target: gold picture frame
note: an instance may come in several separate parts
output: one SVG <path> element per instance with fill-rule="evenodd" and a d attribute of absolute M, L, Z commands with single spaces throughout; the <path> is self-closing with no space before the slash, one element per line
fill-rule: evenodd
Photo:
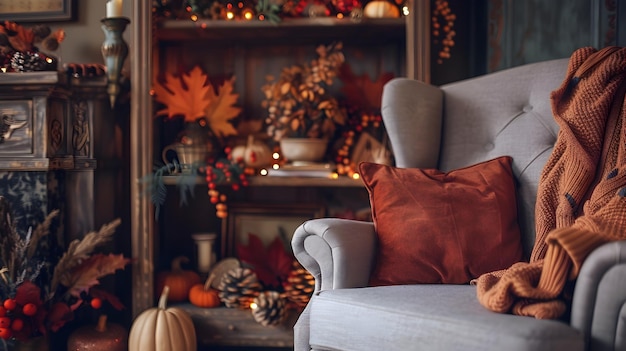
<path fill-rule="evenodd" d="M 25 22 L 41 22 L 64 21 L 68 21 L 73 19 L 74 7 L 74 0 L 31 0 L 27 1 L 19 0 L 4 0 L 0 2 L 0 21 Z"/>

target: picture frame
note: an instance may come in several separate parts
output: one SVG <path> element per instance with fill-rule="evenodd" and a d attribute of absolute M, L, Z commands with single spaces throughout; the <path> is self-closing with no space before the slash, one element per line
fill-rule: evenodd
<path fill-rule="evenodd" d="M 75 5 L 74 0 L 31 0 L 27 1 L 19 0 L 4 0 L 0 2 L 0 21 L 25 22 L 45 22 L 68 21 L 72 20 L 75 9 Z"/>
<path fill-rule="evenodd" d="M 306 220 L 323 217 L 325 213 L 324 206 L 316 204 L 263 205 L 246 203 L 240 204 L 234 203 L 229 205 L 229 215 L 223 219 L 222 228 L 221 257 L 237 257 L 236 248 L 239 243 L 246 245 L 249 233 L 257 235 L 266 246 L 278 236 L 285 235 L 283 239 L 291 252 L 289 243 L 296 228 Z"/>

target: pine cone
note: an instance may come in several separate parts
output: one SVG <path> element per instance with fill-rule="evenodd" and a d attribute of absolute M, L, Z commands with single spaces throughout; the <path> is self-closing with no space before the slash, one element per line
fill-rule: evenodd
<path fill-rule="evenodd" d="M 254 305 L 252 312 L 254 319 L 259 323 L 264 326 L 276 325 L 282 322 L 286 314 L 286 302 L 277 291 L 266 291 L 261 293 L 253 301 Z"/>
<path fill-rule="evenodd" d="M 297 307 L 304 307 L 309 301 L 315 287 L 315 281 L 313 276 L 304 268 L 301 265 L 297 260 L 294 260 L 292 269 L 284 285 L 285 294 L 287 299 Z"/>
<path fill-rule="evenodd" d="M 24 72 L 41 71 L 45 69 L 47 64 L 42 56 L 37 52 L 22 52 L 17 51 L 13 55 L 11 59 L 11 66 L 15 72 Z"/>
<path fill-rule="evenodd" d="M 250 304 L 255 297 L 259 295 L 262 287 L 255 273 L 250 268 L 237 268 L 227 272 L 222 278 L 218 289 L 220 290 L 219 295 L 222 302 L 228 307 L 249 308 Z"/>

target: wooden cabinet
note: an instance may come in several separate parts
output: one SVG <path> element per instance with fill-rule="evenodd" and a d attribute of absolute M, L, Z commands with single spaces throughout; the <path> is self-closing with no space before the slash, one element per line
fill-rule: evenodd
<path fill-rule="evenodd" d="M 121 171 L 119 150 L 114 143 L 117 123 L 106 99 L 106 83 L 103 77 L 77 78 L 53 71 L 18 73 L 3 73 L 0 83 L 0 109 L 2 134 L 0 138 L 0 183 L 4 189 L 3 196 L 9 198 L 20 221 L 18 227 L 25 232 L 30 226 L 36 226 L 51 210 L 60 209 L 64 220 L 60 227 L 63 237 L 58 238 L 57 244 L 64 246 L 100 225 L 120 215 L 113 204 L 121 202 L 115 195 L 116 183 Z M 101 193 L 102 188 L 107 188 L 108 194 Z"/>

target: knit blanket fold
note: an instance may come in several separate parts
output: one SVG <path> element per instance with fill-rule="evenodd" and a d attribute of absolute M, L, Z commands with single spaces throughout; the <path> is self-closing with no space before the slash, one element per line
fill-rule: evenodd
<path fill-rule="evenodd" d="M 565 80 L 550 96 L 554 117 L 560 128 L 553 151 L 542 171 L 537 194 L 536 213 L 536 241 L 529 262 L 519 262 L 505 270 L 484 274 L 475 280 L 478 300 L 485 307 L 496 312 L 510 313 L 544 319 L 556 319 L 565 314 L 569 305 L 568 287 L 575 280 L 585 259 L 591 251 L 606 242 L 626 239 L 626 102 L 623 95 L 626 90 L 626 48 L 608 47 L 603 49 L 580 48 L 571 55 Z"/>

